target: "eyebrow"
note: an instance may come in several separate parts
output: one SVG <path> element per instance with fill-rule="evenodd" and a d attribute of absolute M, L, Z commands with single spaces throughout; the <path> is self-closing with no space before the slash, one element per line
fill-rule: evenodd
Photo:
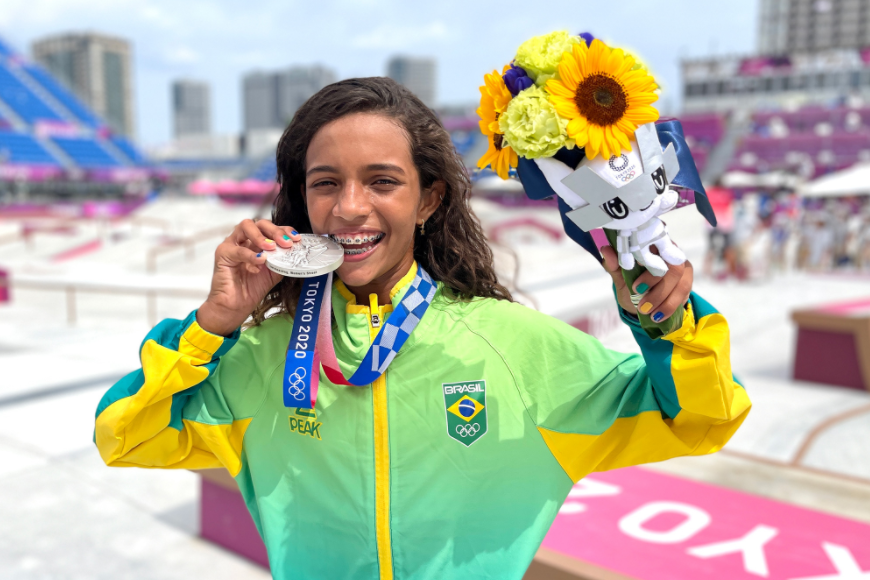
<path fill-rule="evenodd" d="M 392 164 L 371 164 L 365 167 L 367 171 L 392 171 L 404 175 L 404 171 L 400 166 Z M 323 165 L 313 167 L 306 172 L 306 177 L 316 173 L 339 173 L 338 169 L 332 166 Z"/>
<path fill-rule="evenodd" d="M 403 175 L 405 174 L 404 170 L 399 166 L 391 164 L 371 164 L 366 167 L 367 170 L 372 171 L 393 171 L 399 173 Z"/>
<path fill-rule="evenodd" d="M 310 169 L 306 172 L 306 176 L 309 176 L 315 173 L 321 172 L 334 173 L 338 173 L 338 171 L 335 167 L 324 165 L 316 166 Z"/>

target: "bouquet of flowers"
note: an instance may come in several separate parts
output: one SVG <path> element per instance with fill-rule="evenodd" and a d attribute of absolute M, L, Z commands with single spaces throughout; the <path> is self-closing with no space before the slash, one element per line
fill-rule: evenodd
<path fill-rule="evenodd" d="M 563 30 L 529 39 L 520 46 L 511 64 L 485 75 L 478 112 L 480 129 L 489 139 L 489 148 L 477 164 L 480 169 L 489 167 L 505 180 L 515 168 L 529 198 L 538 199 L 557 196 L 566 233 L 600 260 L 599 252 L 590 232 L 601 227 L 616 252 L 628 286 L 646 269 L 658 277 L 667 272 L 669 264 L 682 265 L 687 257 L 671 240 L 659 216 L 675 208 L 694 202 L 699 211 L 715 226 L 714 216 L 678 120 L 659 122 L 659 113 L 652 105 L 658 100 L 659 84 L 635 58 L 620 48 L 613 48 L 589 34 L 572 35 Z M 641 315 L 641 323 L 649 334 L 659 336 L 679 321 L 677 315 L 659 325 Z"/>

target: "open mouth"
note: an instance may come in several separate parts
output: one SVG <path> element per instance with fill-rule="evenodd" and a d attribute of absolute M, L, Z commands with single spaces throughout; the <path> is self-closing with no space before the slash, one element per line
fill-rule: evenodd
<path fill-rule="evenodd" d="M 344 248 L 344 252 L 346 256 L 359 255 L 372 251 L 380 242 L 384 238 L 385 234 L 381 232 L 362 232 L 358 233 L 330 234 L 329 238 L 338 243 Z"/>

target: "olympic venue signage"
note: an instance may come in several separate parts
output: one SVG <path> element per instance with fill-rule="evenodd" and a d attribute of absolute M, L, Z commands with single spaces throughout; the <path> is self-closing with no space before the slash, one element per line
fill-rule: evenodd
<path fill-rule="evenodd" d="M 738 492 L 633 467 L 592 475 L 573 487 L 543 543 L 543 548 L 640 580 L 734 580 L 768 578 L 772 580 L 870 580 L 870 525 Z"/>

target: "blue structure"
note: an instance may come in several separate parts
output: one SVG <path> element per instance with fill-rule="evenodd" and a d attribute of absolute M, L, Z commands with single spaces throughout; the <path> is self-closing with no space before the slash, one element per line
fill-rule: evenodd
<path fill-rule="evenodd" d="M 250 179 L 261 181 L 274 181 L 277 177 L 277 163 L 274 155 L 268 155 L 263 161 L 249 176 Z"/>
<path fill-rule="evenodd" d="M 69 138 L 53 137 L 53 142 L 59 146 L 63 151 L 67 155 L 80 167 L 86 169 L 117 167 L 122 166 L 120 162 L 109 154 L 96 139 L 90 138 Z"/>
<path fill-rule="evenodd" d="M 27 73 L 41 84 L 44 89 L 45 89 L 82 123 L 87 126 L 95 129 L 99 127 L 103 124 L 98 117 L 85 106 L 74 94 L 67 90 L 46 71 L 40 66 L 33 64 L 26 64 L 23 68 Z"/>
<path fill-rule="evenodd" d="M 62 120 L 59 114 L 53 110 L 14 75 L 8 66 L 0 65 L 0 97 L 24 122 L 31 124 L 39 120 Z"/>
<path fill-rule="evenodd" d="M 147 164 L 148 162 L 142 153 L 126 138 L 118 136 L 114 136 L 109 139 L 127 158 L 137 164 Z"/>
<path fill-rule="evenodd" d="M 108 125 L 42 67 L 28 61 L 0 38 L 0 164 L 13 165 L 26 168 L 52 167 L 75 173 L 77 177 L 94 170 L 96 175 L 112 175 L 112 169 L 150 169 L 151 165 L 134 144 L 124 137 L 112 135 Z"/>
<path fill-rule="evenodd" d="M 0 131 L 0 159 L 9 163 L 36 165 L 43 165 L 60 167 L 59 161 L 46 150 L 32 135 L 10 131 Z"/>

